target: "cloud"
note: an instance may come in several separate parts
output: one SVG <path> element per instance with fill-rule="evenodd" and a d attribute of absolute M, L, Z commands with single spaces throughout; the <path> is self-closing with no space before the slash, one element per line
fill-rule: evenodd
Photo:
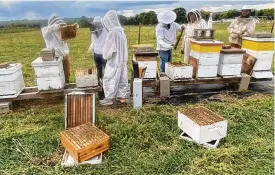
<path fill-rule="evenodd" d="M 132 17 L 136 15 L 137 14 L 133 11 L 135 10 L 121 10 L 123 11 L 118 11 L 118 14 L 120 14 L 126 17 Z"/>
<path fill-rule="evenodd" d="M 29 11 L 27 12 L 23 15 L 23 19 L 34 20 L 41 19 L 41 17 L 39 16 L 40 15 L 32 11 Z"/>
<path fill-rule="evenodd" d="M 239 5 L 231 5 L 215 6 L 206 6 L 201 8 L 202 10 L 214 12 L 218 12 L 227 11 L 233 9 L 241 10 L 241 9 L 243 5 L 237 4 Z M 274 4 L 270 3 L 266 3 L 268 4 L 263 4 L 251 5 L 252 9 L 258 10 L 271 8 L 273 7 L 274 9 Z"/>

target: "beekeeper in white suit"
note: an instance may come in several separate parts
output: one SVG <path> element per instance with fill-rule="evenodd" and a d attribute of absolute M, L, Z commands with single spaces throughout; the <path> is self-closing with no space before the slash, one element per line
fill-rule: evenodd
<path fill-rule="evenodd" d="M 251 36 L 255 31 L 256 24 L 256 20 L 255 18 L 250 16 L 252 9 L 250 6 L 246 5 L 242 8 L 241 12 L 241 16 L 238 17 L 234 19 L 234 20 L 230 25 L 228 28 L 228 32 L 230 33 L 229 40 L 231 46 L 237 48 L 241 48 L 242 42 L 242 37 L 245 36 Z"/>
<path fill-rule="evenodd" d="M 101 17 L 100 16 L 96 16 L 92 22 L 88 21 L 91 34 L 91 42 L 88 52 L 93 54 L 94 55 L 94 59 L 96 66 L 97 70 L 98 78 L 100 81 L 103 77 L 103 69 L 104 69 L 106 65 L 106 61 L 107 60 L 103 59 L 103 49 L 108 33 L 108 32 L 103 26 L 101 21 L 102 21 Z M 104 99 L 104 91 L 98 93 L 100 101 Z"/>
<path fill-rule="evenodd" d="M 103 25 L 107 29 L 108 33 L 105 44 L 103 48 L 103 58 L 107 60 L 106 66 L 103 79 L 103 87 L 105 95 L 105 99 L 100 101 L 100 105 L 111 105 L 114 103 L 114 99 L 122 103 L 125 103 L 126 99 L 128 84 L 128 72 L 127 68 L 128 52 L 127 39 L 123 29 L 120 24 L 116 11 L 110 10 L 104 17 L 102 21 Z"/>
<path fill-rule="evenodd" d="M 160 60 L 160 70 L 161 72 L 165 72 L 165 66 L 166 62 L 171 62 L 172 60 L 172 50 L 174 46 L 176 39 L 176 33 L 184 28 L 184 26 L 182 26 L 175 22 L 177 16 L 176 13 L 170 10 L 166 10 L 161 12 L 157 15 L 157 18 L 159 23 L 156 27 L 156 28 L 157 48 L 155 49 L 159 52 Z"/>
<path fill-rule="evenodd" d="M 197 9 L 191 9 L 187 14 L 187 19 L 188 23 L 185 29 L 185 31 L 182 45 L 181 50 L 182 54 L 184 54 L 184 61 L 186 64 L 189 63 L 190 49 L 191 51 L 190 45 L 190 41 L 193 39 L 194 35 L 194 29 L 203 29 L 212 28 L 212 13 L 209 18 L 208 25 L 205 21 L 201 16 L 201 12 Z"/>
<path fill-rule="evenodd" d="M 59 35 L 59 33 L 60 25 L 65 24 L 67 24 L 55 14 L 51 14 L 49 17 L 48 22 L 48 26 L 41 29 L 43 37 L 45 41 L 47 49 L 48 48 L 54 48 L 55 50 L 55 55 L 59 57 L 63 57 L 63 66 L 65 77 L 65 82 L 68 83 L 69 83 L 70 72 L 70 68 L 69 57 L 68 58 L 69 52 L 69 48 L 66 41 L 61 41 Z"/>

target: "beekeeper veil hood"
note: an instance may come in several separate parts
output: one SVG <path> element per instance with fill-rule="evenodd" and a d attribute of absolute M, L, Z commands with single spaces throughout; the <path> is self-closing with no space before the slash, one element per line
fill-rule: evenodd
<path fill-rule="evenodd" d="M 187 20 L 189 24 L 191 21 L 189 15 L 190 14 L 192 13 L 195 14 L 196 18 L 196 22 L 200 20 L 201 18 L 201 12 L 197 9 L 191 9 L 187 14 Z"/>
<path fill-rule="evenodd" d="M 90 30 L 92 33 L 100 33 L 103 29 L 104 28 L 101 21 L 102 21 L 101 17 L 100 16 L 96 16 L 93 20 L 92 22 L 88 21 Z"/>
<path fill-rule="evenodd" d="M 114 30 L 123 30 L 123 28 L 122 28 L 117 15 L 117 12 L 113 10 L 108 11 L 107 13 L 102 20 L 102 23 L 105 28 L 109 31 Z"/>
<path fill-rule="evenodd" d="M 157 16 L 158 22 L 165 24 L 170 24 L 175 21 L 177 16 L 176 13 L 170 10 L 168 10 L 160 12 Z"/>
<path fill-rule="evenodd" d="M 48 26 L 50 26 L 56 24 L 66 24 L 62 19 L 61 20 L 59 16 L 58 16 L 54 13 L 50 15 L 48 21 Z"/>

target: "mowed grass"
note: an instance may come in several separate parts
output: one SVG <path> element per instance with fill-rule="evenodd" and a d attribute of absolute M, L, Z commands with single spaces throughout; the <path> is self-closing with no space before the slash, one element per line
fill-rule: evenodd
<path fill-rule="evenodd" d="M 111 149 L 104 156 L 104 160 L 101 165 L 87 166 L 80 166 L 72 168 L 60 168 L 60 162 L 64 149 L 60 144 L 60 133 L 64 128 L 64 103 L 63 98 L 59 98 L 42 100 L 22 101 L 13 113 L 1 115 L 0 121 L 0 174 L 126 174 L 250 174 L 273 174 L 273 155 L 274 151 L 273 134 L 274 97 L 271 95 L 255 94 L 242 100 L 232 95 L 221 95 L 225 102 L 201 102 L 194 104 L 183 104 L 178 106 L 147 104 L 140 110 L 133 110 L 131 104 L 115 109 L 102 107 L 98 105 L 96 109 L 97 121 L 97 126 L 111 135 Z M 177 111 L 202 105 L 216 112 L 227 119 L 229 125 L 227 138 L 223 139 L 218 150 L 208 150 L 189 142 L 179 139 L 180 130 L 177 125 Z M 30 31 L 26 30 L 19 33 L 14 31 L 0 32 L 0 61 L 22 62 L 25 81 L 27 86 L 35 85 L 35 75 L 30 63 L 38 56 L 44 44 L 41 36 L 40 31 Z M 86 52 L 89 46 L 89 29 L 80 29 L 77 39 L 69 41 L 72 75 L 77 69 L 94 66 L 91 55 Z M 154 28 L 146 26 L 142 29 L 141 43 L 150 43 L 155 44 L 155 37 Z M 137 44 L 138 28 L 125 26 L 129 45 Z M 216 38 L 227 43 L 228 35 L 225 24 L 214 25 L 217 30 Z M 183 60 L 179 50 L 173 53 L 174 59 L 178 61 Z M 257 28 L 257 30 L 266 31 L 270 29 L 267 24 Z M 133 55 L 129 48 L 129 61 Z M 132 62 L 128 61 L 129 68 Z M 70 80 L 74 82 L 73 75 Z"/>

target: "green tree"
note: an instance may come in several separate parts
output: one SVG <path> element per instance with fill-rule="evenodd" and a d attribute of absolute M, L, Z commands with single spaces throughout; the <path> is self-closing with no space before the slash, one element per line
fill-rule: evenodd
<path fill-rule="evenodd" d="M 173 10 L 177 15 L 176 22 L 179 23 L 187 23 L 186 14 L 186 10 L 185 9 L 180 7 L 181 8 L 177 8 Z"/>
<path fill-rule="evenodd" d="M 118 15 L 119 20 L 121 25 L 125 25 L 127 22 L 127 17 L 126 17 L 122 15 Z"/>

